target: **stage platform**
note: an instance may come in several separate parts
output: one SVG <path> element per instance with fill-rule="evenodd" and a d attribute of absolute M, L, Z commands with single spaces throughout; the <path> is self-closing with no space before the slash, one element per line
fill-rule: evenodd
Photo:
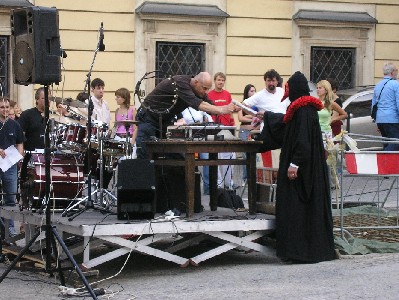
<path fill-rule="evenodd" d="M 177 264 L 185 268 L 190 264 L 196 266 L 201 262 L 233 249 L 238 248 L 250 251 L 254 251 L 271 256 L 275 256 L 275 250 L 259 244 L 258 240 L 275 228 L 274 215 L 258 214 L 251 215 L 246 212 L 239 212 L 219 207 L 217 211 L 206 211 L 194 214 L 191 218 L 185 218 L 184 214 L 178 218 L 172 218 L 158 215 L 152 220 L 133 220 L 127 221 L 117 220 L 116 214 L 104 214 L 96 210 L 88 210 L 71 221 L 57 213 L 52 213 L 52 223 L 64 238 L 74 236 L 80 237 L 81 241 L 69 249 L 73 255 L 83 254 L 81 265 L 89 269 L 132 252 L 138 252 L 160 258 Z M 20 211 L 18 207 L 0 207 L 0 213 L 1 217 L 18 221 L 25 224 L 25 242 L 29 241 L 34 232 L 45 222 L 45 215 L 27 210 Z M 202 253 L 193 257 L 186 257 L 176 254 L 181 250 L 198 244 L 202 241 L 210 239 L 218 244 L 212 249 L 207 249 Z M 109 245 L 109 251 L 96 257 L 90 255 L 97 246 L 105 249 L 104 245 Z M 32 247 L 45 247 L 43 241 Z M 20 239 L 19 244 L 24 243 Z M 43 232 L 41 238 L 45 237 Z"/>

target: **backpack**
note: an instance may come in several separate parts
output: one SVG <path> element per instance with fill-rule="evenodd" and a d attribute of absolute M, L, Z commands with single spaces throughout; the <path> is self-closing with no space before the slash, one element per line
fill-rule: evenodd
<path fill-rule="evenodd" d="M 222 207 L 229 208 L 233 209 L 244 208 L 244 204 L 242 198 L 238 195 L 237 195 L 235 190 L 218 188 L 217 195 L 217 199 L 218 207 Z"/>

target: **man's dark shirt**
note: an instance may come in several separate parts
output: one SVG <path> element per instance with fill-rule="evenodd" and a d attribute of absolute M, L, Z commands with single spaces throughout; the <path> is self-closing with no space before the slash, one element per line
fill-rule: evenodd
<path fill-rule="evenodd" d="M 201 102 L 204 101 L 211 103 L 206 96 L 202 99 L 195 95 L 190 85 L 190 82 L 193 76 L 185 75 L 178 75 L 171 77 L 174 79 L 166 79 L 160 82 L 150 94 L 145 98 L 144 105 L 151 110 L 156 111 L 155 113 L 150 111 L 147 113 L 156 120 L 160 117 L 158 112 L 162 112 L 163 119 L 167 122 L 187 108 L 192 107 L 197 110 Z M 174 101 L 176 101 L 175 105 L 172 107 Z"/>
<path fill-rule="evenodd" d="M 7 119 L 4 123 L 0 122 L 0 147 L 4 150 L 8 148 L 9 146 L 23 143 L 25 139 L 22 130 L 20 126 L 16 121 L 11 119 Z"/>
<path fill-rule="evenodd" d="M 40 111 L 35 107 L 24 111 L 23 111 L 18 121 L 21 126 L 24 133 L 25 133 L 26 141 L 24 145 L 25 150 L 32 151 L 36 149 L 44 149 L 44 143 L 45 123 Z"/>

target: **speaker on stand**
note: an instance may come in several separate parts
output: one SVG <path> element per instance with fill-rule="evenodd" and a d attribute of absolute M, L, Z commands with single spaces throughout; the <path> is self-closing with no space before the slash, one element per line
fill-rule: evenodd
<path fill-rule="evenodd" d="M 11 10 L 11 31 L 12 33 L 11 40 L 13 52 L 12 54 L 13 66 L 13 77 L 14 83 L 23 85 L 36 84 L 41 84 L 45 85 L 54 83 L 58 84 L 61 80 L 61 52 L 60 39 L 58 25 L 58 12 L 56 8 L 34 6 Z"/>
<path fill-rule="evenodd" d="M 143 159 L 126 159 L 128 160 L 123 160 L 118 164 L 117 197 L 117 216 L 118 220 L 153 219 L 155 215 L 156 188 L 155 187 L 155 164 L 153 160 Z"/>

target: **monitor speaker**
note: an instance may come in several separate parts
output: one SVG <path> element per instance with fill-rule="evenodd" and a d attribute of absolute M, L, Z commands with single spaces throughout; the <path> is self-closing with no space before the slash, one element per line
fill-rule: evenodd
<path fill-rule="evenodd" d="M 44 85 L 61 82 L 61 52 L 59 32 L 59 23 L 58 12 L 56 8 L 34 6 L 32 7 L 19 8 L 11 11 L 11 41 L 12 45 L 13 77 L 14 83 L 23 85 L 36 84 L 42 84 Z"/>
<path fill-rule="evenodd" d="M 139 159 L 130 159 L 128 160 L 123 160 L 118 164 L 117 189 L 117 216 L 118 220 L 153 219 L 155 214 L 156 198 L 155 175 L 155 165 L 153 160 Z"/>

